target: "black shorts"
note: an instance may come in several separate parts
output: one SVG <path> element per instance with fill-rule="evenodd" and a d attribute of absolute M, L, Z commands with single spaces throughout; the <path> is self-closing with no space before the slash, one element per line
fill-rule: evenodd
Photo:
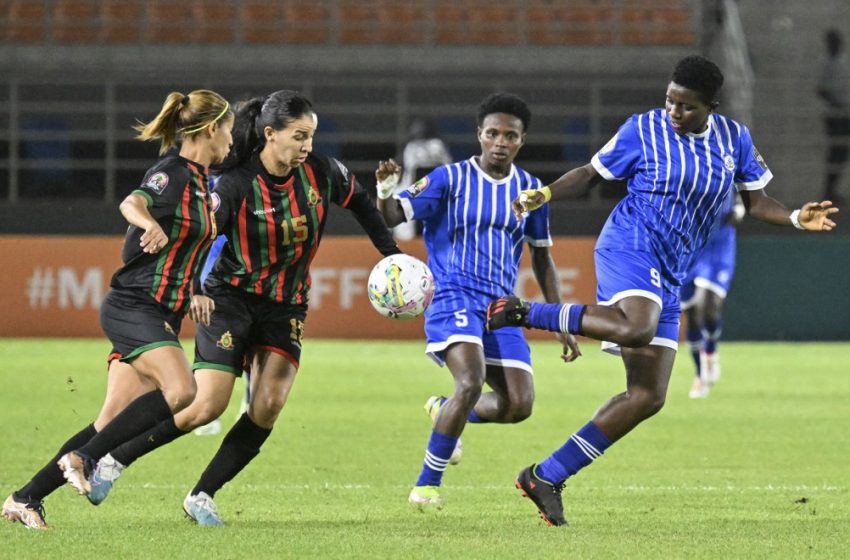
<path fill-rule="evenodd" d="M 264 349 L 281 355 L 298 368 L 300 360 L 302 338 L 307 306 L 275 302 L 264 296 L 250 294 L 241 289 L 225 285 L 212 287 L 207 294 L 215 301 L 215 307 L 209 326 L 198 325 L 195 342 L 195 358 L 192 370 L 211 369 L 225 371 L 241 376 L 245 364 L 249 363 L 255 349 Z"/>
<path fill-rule="evenodd" d="M 124 362 L 128 362 L 149 350 L 163 346 L 180 346 L 178 339 L 181 323 L 181 316 L 165 308 L 144 292 L 122 289 L 110 289 L 101 304 L 100 315 L 102 329 L 114 346 L 108 360 L 119 359 Z"/>

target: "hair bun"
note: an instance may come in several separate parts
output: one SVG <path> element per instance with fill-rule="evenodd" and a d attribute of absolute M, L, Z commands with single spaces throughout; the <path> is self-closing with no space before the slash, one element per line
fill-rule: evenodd
<path fill-rule="evenodd" d="M 190 103 L 190 99 L 189 95 L 184 95 L 182 99 L 182 104 L 187 105 Z"/>

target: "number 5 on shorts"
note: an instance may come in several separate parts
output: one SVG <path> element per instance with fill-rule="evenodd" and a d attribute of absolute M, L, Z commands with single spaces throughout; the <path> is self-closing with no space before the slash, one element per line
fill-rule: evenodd
<path fill-rule="evenodd" d="M 465 309 L 454 312 L 456 319 L 455 324 L 459 327 L 466 327 L 469 323 L 467 315 L 466 316 L 467 310 Z"/>

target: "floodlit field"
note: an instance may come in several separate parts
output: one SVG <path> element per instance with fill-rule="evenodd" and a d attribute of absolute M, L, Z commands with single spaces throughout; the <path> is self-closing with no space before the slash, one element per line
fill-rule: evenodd
<path fill-rule="evenodd" d="M 600 460 L 567 483 L 565 498 L 569 528 L 547 528 L 513 486 L 516 471 L 558 447 L 604 400 L 624 387 L 621 363 L 585 341 L 583 359 L 569 366 L 559 362 L 556 343 L 534 343 L 538 400 L 533 418 L 516 426 L 474 425 L 466 429 L 464 462 L 446 472 L 443 492 L 448 506 L 436 515 L 411 510 L 405 499 L 420 467 L 430 424 L 421 406 L 429 395 L 450 391 L 450 376 L 423 357 L 423 343 L 324 341 L 308 338 L 299 379 L 275 431 L 254 463 L 215 496 L 228 527 L 199 529 L 184 518 L 180 504 L 224 436 L 188 436 L 138 461 L 117 484 L 108 501 L 96 508 L 64 486 L 46 500 L 48 532 L 27 531 L 22 525 L 0 524 L 3 558 L 511 558 L 847 558 L 850 554 L 850 344 L 722 344 L 723 377 L 708 400 L 688 400 L 692 361 L 684 351 L 679 357 L 665 409 L 609 450 Z M 0 500 L 24 483 L 70 435 L 93 419 L 104 395 L 106 340 L 4 340 L 0 341 Z M 222 419 L 229 425 L 235 418 L 239 393 Z"/>

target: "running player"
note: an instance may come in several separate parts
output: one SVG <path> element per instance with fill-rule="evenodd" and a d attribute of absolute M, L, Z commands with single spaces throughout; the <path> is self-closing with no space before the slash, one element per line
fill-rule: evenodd
<path fill-rule="evenodd" d="M 311 152 L 318 118 L 309 100 L 295 91 L 282 90 L 250 100 L 237 107 L 231 167 L 218 179 L 213 197 L 220 203 L 216 214 L 227 241 L 204 286 L 217 305 L 210 324 L 198 326 L 194 365 L 198 394 L 191 406 L 105 456 L 92 477 L 91 502 L 101 503 L 123 469 L 137 458 L 220 416 L 230 400 L 236 377 L 240 376 L 245 362 L 251 362 L 250 406 L 226 435 L 220 448 L 182 504 L 187 515 L 200 525 L 223 525 L 213 498 L 218 490 L 238 474 L 259 453 L 286 401 L 299 368 L 310 281 L 309 266 L 319 247 L 331 203 L 352 211 L 381 254 L 388 255 L 400 252 L 368 193 L 340 161 Z"/>
<path fill-rule="evenodd" d="M 736 226 L 744 216 L 745 210 L 741 197 L 733 192 L 726 198 L 724 206 L 719 215 L 720 223 L 709 237 L 704 247 L 692 264 L 680 292 L 681 306 L 686 318 L 686 336 L 695 365 L 695 376 L 688 396 L 695 399 L 707 397 L 711 388 L 720 378 L 720 368 L 718 347 L 722 328 L 722 313 L 723 305 L 734 275 L 736 254 Z"/>
<path fill-rule="evenodd" d="M 564 481 L 604 453 L 607 448 L 663 407 L 677 347 L 680 310 L 678 292 L 693 257 L 703 247 L 723 208 L 725 197 L 737 188 L 750 215 L 765 222 L 815 231 L 829 231 L 836 225 L 829 217 L 838 210 L 829 201 L 808 203 L 793 212 L 763 192 L 773 175 L 753 145 L 748 128 L 715 112 L 723 76 L 715 64 L 697 55 L 679 60 L 666 89 L 666 107 L 631 116 L 587 165 L 569 171 L 552 185 L 522 194 L 514 203 L 514 211 L 519 214 L 541 206 L 553 198 L 578 197 L 602 179 L 628 179 L 628 194 L 611 213 L 598 239 L 595 251 L 598 305 L 563 305 L 529 304 L 508 296 L 492 303 L 488 310 L 490 328 L 521 325 L 587 336 L 604 342 L 603 349 L 620 353 L 626 369 L 626 391 L 611 398 L 564 445 L 540 463 L 521 470 L 516 485 L 536 504 L 544 520 L 551 525 L 566 525 L 561 497 Z"/>
<path fill-rule="evenodd" d="M 456 383 L 450 399 L 434 396 L 425 404 L 434 421 L 421 472 L 408 498 L 416 506 L 440 508 L 443 503 L 439 490 L 446 465 L 458 459 L 459 438 L 467 422 L 516 423 L 530 417 L 534 396 L 530 349 L 520 328 L 505 329 L 496 333 L 485 333 L 485 310 L 489 301 L 500 294 L 513 292 L 524 240 L 530 245 L 534 273 L 547 302 L 560 302 L 556 271 L 550 255 L 549 214 L 545 205 L 525 218 L 515 218 L 511 211 L 511 202 L 521 191 L 542 187 L 540 180 L 512 164 L 525 140 L 532 114 L 524 101 L 513 94 L 500 93 L 487 96 L 478 107 L 477 122 L 481 155 L 439 168 L 391 198 L 401 169 L 393 160 L 380 162 L 377 172 L 379 205 L 390 227 L 412 218 L 423 221 L 423 235 L 437 287 L 435 297 L 425 313 L 426 353 L 441 366 L 446 364 Z M 571 361 L 579 355 L 573 336 L 560 335 L 564 360 Z M 485 381 L 493 391 L 481 394 Z"/>
<path fill-rule="evenodd" d="M 122 252 L 123 265 L 112 277 L 111 286 L 101 306 L 101 325 L 114 347 L 108 357 L 108 373 L 106 399 L 96 420 L 66 441 L 55 456 L 26 485 L 7 497 L 1 515 L 35 529 L 46 528 L 42 499 L 64 483 L 63 472 L 75 488 L 84 492 L 88 485 L 86 478 L 99 458 L 117 444 L 143 432 L 187 406 L 195 396 L 195 382 L 178 339 L 182 316 L 187 313 L 195 321 L 208 322 L 214 305 L 211 300 L 192 287 L 216 230 L 207 183 L 207 166 L 223 161 L 230 149 L 233 118 L 228 102 L 214 91 L 196 90 L 187 95 L 170 92 L 158 116 L 150 123 L 137 126 L 139 140 L 161 140 L 161 155 L 179 143 L 179 151 L 166 156 L 147 172 L 141 186 L 125 198 L 119 208 L 129 225 Z"/>

